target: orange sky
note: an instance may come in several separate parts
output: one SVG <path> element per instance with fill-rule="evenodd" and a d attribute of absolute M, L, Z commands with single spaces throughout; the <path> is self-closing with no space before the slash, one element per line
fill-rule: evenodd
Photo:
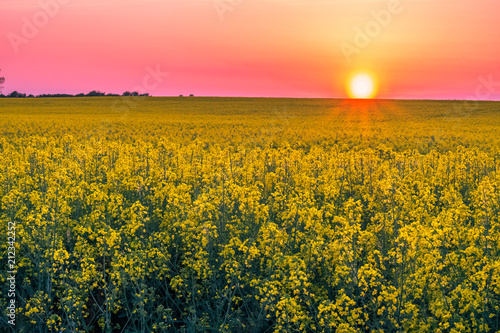
<path fill-rule="evenodd" d="M 119 93 L 128 90 L 141 90 L 156 95 L 254 96 L 326 97 L 346 97 L 346 78 L 355 71 L 366 70 L 374 74 L 380 83 L 378 98 L 500 99 L 500 0 L 388 0 L 161 0 L 0 0 L 1 39 L 0 44 L 0 68 L 6 79 L 3 92 L 8 93 L 13 90 L 34 94 L 63 92 L 74 93 L 96 90 Z"/>

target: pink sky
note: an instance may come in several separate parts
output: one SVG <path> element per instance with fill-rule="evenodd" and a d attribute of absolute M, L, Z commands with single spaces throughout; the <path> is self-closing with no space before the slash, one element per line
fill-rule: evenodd
<path fill-rule="evenodd" d="M 385 0 L 77 0 L 0 0 L 0 74 L 6 78 L 3 94 L 15 90 L 27 93 L 76 93 L 97 90 L 117 93 L 138 88 L 155 96 L 189 94 L 200 96 L 278 96 L 301 97 L 346 97 L 346 78 L 354 72 L 365 70 L 373 74 L 379 82 L 379 98 L 484 99 L 500 100 L 500 0 Z M 358 31 L 369 27 L 368 45 L 362 45 Z M 170 74 L 154 80 L 147 68 Z M 375 21 L 372 12 L 390 14 Z M 32 24 L 37 25 L 35 33 L 27 27 Z M 357 51 L 346 56 L 346 49 Z"/>

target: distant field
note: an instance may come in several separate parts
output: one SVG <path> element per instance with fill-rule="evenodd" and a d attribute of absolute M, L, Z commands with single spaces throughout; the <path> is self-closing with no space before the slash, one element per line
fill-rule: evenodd
<path fill-rule="evenodd" d="M 7 309 L 9 249 L 8 221 L 16 222 L 15 246 L 17 307 L 16 328 L 21 332 L 101 332 L 234 331 L 249 332 L 396 332 L 485 332 L 500 331 L 500 102 L 428 101 L 363 101 L 322 99 L 178 98 L 96 98 L 0 99 L 0 258 L 1 286 L 0 309 Z M 0 328 L 7 327 L 6 316 L 1 316 Z"/>
<path fill-rule="evenodd" d="M 414 149 L 424 152 L 434 149 L 444 151 L 461 145 L 489 149 L 499 146 L 500 136 L 496 135 L 500 124 L 500 102 L 428 101 L 356 101 L 323 99 L 215 98 L 166 98 L 128 99 L 112 97 L 95 98 L 2 99 L 0 105 L 0 133 L 7 138 L 13 136 L 61 136 L 67 134 L 79 138 L 119 139 L 125 142 L 136 140 L 156 142 L 162 138 L 183 145 L 191 143 L 197 139 L 226 146 L 234 146 L 242 143 L 248 145 L 279 145 L 286 140 L 291 147 L 306 148 L 312 145 L 327 147 L 346 145 L 350 148 L 375 148 L 381 143 L 397 150 Z"/>

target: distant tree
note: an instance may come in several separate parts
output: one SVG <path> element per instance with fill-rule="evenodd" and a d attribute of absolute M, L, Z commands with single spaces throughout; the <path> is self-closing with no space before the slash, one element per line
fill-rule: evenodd
<path fill-rule="evenodd" d="M 76 97 L 83 97 L 86 95 L 84 93 L 80 93 L 76 95 L 74 96 Z"/>
<path fill-rule="evenodd" d="M 1 91 L 3 87 L 4 86 L 2 86 L 5 81 L 5 78 L 4 77 L 0 77 L 0 93 Z"/>
<path fill-rule="evenodd" d="M 22 98 L 26 97 L 26 94 L 24 93 L 20 93 L 16 91 L 11 92 L 8 96 L 7 94 L 7 97 L 16 98 Z"/>
<path fill-rule="evenodd" d="M 194 97 L 194 94 L 191 94 L 188 96 L 193 97 Z"/>
<path fill-rule="evenodd" d="M 96 96 L 105 96 L 105 93 L 98 91 L 95 90 L 90 92 L 85 96 L 93 97 Z"/>
<path fill-rule="evenodd" d="M 138 96 L 139 96 L 139 93 L 135 91 L 131 93 L 131 96 L 135 96 L 133 97 Z"/>
<path fill-rule="evenodd" d="M 121 96 L 118 94 L 113 93 L 110 93 L 106 94 L 106 96 Z"/>
<path fill-rule="evenodd" d="M 127 91 L 123 93 L 122 96 L 129 96 L 132 94 L 128 91 Z"/>
<path fill-rule="evenodd" d="M 34 98 L 35 96 L 33 94 L 29 94 L 28 98 L 29 97 L 30 98 Z"/>
<path fill-rule="evenodd" d="M 144 94 L 140 94 L 140 96 L 144 96 L 147 97 L 151 95 L 148 93 L 142 93 Z"/>

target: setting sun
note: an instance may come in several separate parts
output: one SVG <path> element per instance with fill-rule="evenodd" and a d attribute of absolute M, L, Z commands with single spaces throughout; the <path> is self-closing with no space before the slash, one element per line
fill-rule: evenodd
<path fill-rule="evenodd" d="M 349 80 L 348 91 L 349 97 L 362 99 L 371 98 L 375 97 L 376 91 L 376 86 L 373 78 L 369 75 L 365 73 L 361 73 L 354 76 Z"/>

